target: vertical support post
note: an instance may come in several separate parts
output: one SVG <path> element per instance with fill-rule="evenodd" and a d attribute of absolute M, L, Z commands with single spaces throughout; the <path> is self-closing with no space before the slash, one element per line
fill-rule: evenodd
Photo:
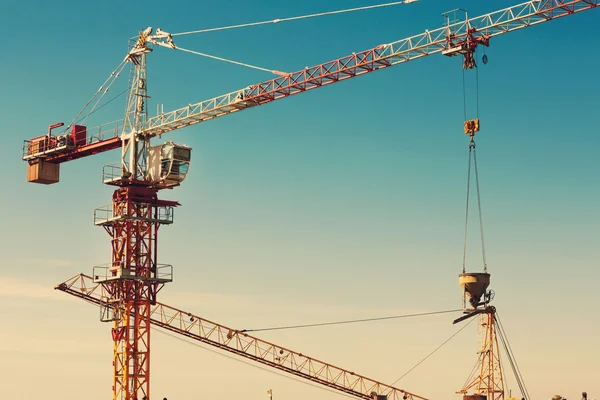
<path fill-rule="evenodd" d="M 456 393 L 466 394 L 471 388 L 477 395 L 485 395 L 488 400 L 504 400 L 504 385 L 497 334 L 495 319 L 495 307 L 489 306 L 486 310 L 480 317 L 480 324 L 483 329 L 481 343 L 481 347 L 478 352 L 479 356 L 479 374 L 469 381 L 462 390 Z"/>
<path fill-rule="evenodd" d="M 146 122 L 148 118 L 147 103 L 147 81 L 146 54 L 151 51 L 147 46 L 146 39 L 151 32 L 150 28 L 142 33 L 129 52 L 128 59 L 132 62 L 131 67 L 128 98 L 125 115 L 123 130 L 121 137 L 123 145 L 122 150 L 122 177 L 132 180 L 141 180 L 145 179 L 146 171 L 146 152 L 148 145 L 148 141 L 139 138 L 138 134 L 143 131 Z"/>

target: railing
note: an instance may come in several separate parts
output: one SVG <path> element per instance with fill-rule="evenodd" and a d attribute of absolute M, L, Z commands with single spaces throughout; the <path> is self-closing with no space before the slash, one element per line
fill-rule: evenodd
<path fill-rule="evenodd" d="M 156 273 L 155 277 L 157 281 L 164 282 L 172 282 L 173 280 L 173 266 L 168 264 L 157 264 L 156 269 Z"/>
<path fill-rule="evenodd" d="M 156 213 L 155 219 L 159 222 L 165 224 L 169 224 L 173 223 L 174 217 L 174 207 L 170 206 L 163 206 L 159 207 L 156 207 L 155 211 Z"/>
<path fill-rule="evenodd" d="M 98 265 L 93 267 L 93 279 L 94 283 L 100 283 L 112 280 L 121 279 L 131 279 L 150 280 L 164 283 L 167 282 L 172 282 L 173 278 L 173 266 L 169 264 L 156 264 L 156 267 L 149 277 L 135 275 L 135 270 L 127 268 L 114 268 L 111 263 Z"/>
<path fill-rule="evenodd" d="M 154 207 L 154 216 L 151 218 L 145 218 L 134 216 L 124 215 L 120 212 L 118 213 L 113 203 L 94 209 L 94 225 L 103 225 L 119 219 L 141 220 L 163 224 L 172 224 L 174 220 L 174 206 L 162 206 Z"/>
<path fill-rule="evenodd" d="M 122 132 L 124 124 L 124 120 L 119 120 L 107 123 L 91 128 L 87 128 L 88 137 L 87 144 L 91 144 L 110 139 L 120 135 Z"/>
<path fill-rule="evenodd" d="M 116 137 L 120 135 L 123 129 L 123 120 L 118 120 L 90 128 L 86 128 L 86 137 L 83 139 L 78 139 L 74 142 L 69 129 L 72 127 L 67 127 L 64 131 L 57 135 L 50 136 L 49 138 L 45 135 L 29 140 L 24 140 L 22 151 L 22 159 L 27 160 L 68 152 L 81 147 L 108 140 Z"/>
<path fill-rule="evenodd" d="M 101 224 L 106 223 L 116 218 L 113 205 L 111 204 L 105 206 L 94 209 L 94 224 L 97 225 Z"/>
<path fill-rule="evenodd" d="M 22 159 L 26 161 L 32 159 L 44 157 L 51 154 L 60 153 L 73 148 L 74 147 L 70 142 L 70 138 L 64 135 L 60 135 L 58 136 L 53 136 L 49 138 L 47 136 L 43 136 L 29 140 L 25 140 L 22 149 Z"/>
<path fill-rule="evenodd" d="M 112 164 L 104 165 L 102 171 L 102 183 L 108 183 L 118 181 L 122 179 L 122 172 L 123 168 L 121 163 L 116 163 Z"/>

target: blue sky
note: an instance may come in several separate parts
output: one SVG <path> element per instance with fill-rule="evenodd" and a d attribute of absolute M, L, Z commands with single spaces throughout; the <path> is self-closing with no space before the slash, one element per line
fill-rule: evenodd
<path fill-rule="evenodd" d="M 462 74 L 459 60 L 437 55 L 168 134 L 162 138 L 193 146 L 191 171 L 184 185 L 162 196 L 182 202 L 174 225 L 161 230 L 160 261 L 175 266 L 175 281 L 162 292 L 162 301 L 238 328 L 305 323 L 458 308 L 461 300 L 456 276 L 461 270 L 468 138 L 463 135 Z M 127 39 L 148 26 L 174 32 L 285 17 L 371 4 L 363 0 L 318 2 L 229 0 L 205 5 L 195 2 L 12 2 L 3 6 L 0 28 L 4 38 L 0 70 L 0 108 L 5 132 L 0 150 L 5 168 L 1 246 L 5 265 L 0 274 L 1 324 L 0 337 L 0 373 L 15 385 L 2 385 L 0 394 L 18 400 L 36 397 L 101 399 L 109 396 L 112 348 L 108 326 L 98 323 L 98 312 L 90 306 L 52 291 L 53 285 L 110 259 L 108 235 L 92 223 L 93 209 L 110 202 L 111 189 L 100 183 L 102 165 L 119 161 L 116 151 L 61 165 L 61 183 L 50 186 L 27 184 L 21 153 L 22 140 L 43 134 L 51 122 L 69 122 L 126 54 Z M 600 350 L 593 334 L 600 329 L 595 292 L 600 281 L 599 158 L 598 46 L 596 38 L 599 12 L 594 10 L 493 39 L 479 74 L 481 132 L 477 138 L 488 264 L 498 309 L 532 396 L 543 399 L 558 393 L 570 398 L 586 389 L 592 398 L 599 398 Z M 176 42 L 184 47 L 277 70 L 293 71 L 441 26 L 441 12 L 461 6 L 475 16 L 514 4 L 510 1 L 422 0 L 414 4 L 288 23 L 184 37 Z M 395 380 L 457 330 L 448 316 L 265 334 L 264 338 L 386 382 Z M 206 352 L 157 333 L 153 338 L 153 390 L 156 395 L 182 399 L 194 394 L 262 398 L 270 387 L 277 398 L 296 399 L 311 396 L 335 399 L 339 396 Z M 265 73 L 158 47 L 147 59 L 151 116 L 159 103 L 171 110 L 272 78 Z M 476 331 L 473 325 L 397 385 L 433 399 L 454 396 L 476 361 Z M 122 118 L 125 106 L 123 96 L 90 118 L 90 126 Z M 481 270 L 476 234 L 471 235 L 468 267 Z M 111 95 L 126 88 L 123 76 Z M 466 78 L 469 94 L 473 93 L 472 74 Z"/>

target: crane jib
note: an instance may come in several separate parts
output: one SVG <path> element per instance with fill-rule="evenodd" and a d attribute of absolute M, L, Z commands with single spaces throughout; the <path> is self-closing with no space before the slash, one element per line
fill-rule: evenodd
<path fill-rule="evenodd" d="M 164 304 L 157 302 L 152 307 L 150 313 L 152 325 L 207 344 L 317 383 L 363 399 L 373 399 L 373 394 L 378 395 L 378 399 L 396 400 L 407 399 L 427 399 L 410 392 L 384 384 L 355 373 L 286 348 L 260 339 L 243 332 L 207 320 L 192 314 Z M 102 307 L 109 296 L 103 284 L 94 282 L 91 276 L 80 274 L 54 287 L 56 289 Z"/>
<path fill-rule="evenodd" d="M 488 38 L 521 29 L 597 7 L 600 0 L 572 0 L 566 1 L 534 0 L 484 15 L 459 21 L 440 28 L 391 43 L 382 45 L 338 59 L 260 83 L 223 95 L 172 111 L 160 114 L 147 120 L 141 134 L 146 137 L 153 137 L 172 131 L 277 100 L 388 67 L 452 49 L 447 38 L 452 36 L 453 44 L 458 47 L 466 38 L 470 29 L 474 38 L 485 36 Z M 59 147 L 56 140 L 43 141 L 42 137 L 25 141 L 23 148 L 23 159 L 32 163 L 38 160 L 43 160 L 49 163 L 57 164 L 121 147 L 120 136 L 123 132 L 123 121 L 116 121 L 116 127 L 101 126 L 89 130 L 84 143 L 74 143 Z"/>

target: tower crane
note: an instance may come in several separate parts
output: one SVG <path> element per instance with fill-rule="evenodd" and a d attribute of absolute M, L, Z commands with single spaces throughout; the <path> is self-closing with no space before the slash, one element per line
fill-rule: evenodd
<path fill-rule="evenodd" d="M 49 184 L 58 183 L 61 163 L 116 149 L 121 149 L 121 161 L 116 165 L 106 165 L 103 170 L 103 182 L 116 187 L 109 205 L 95 210 L 94 221 L 96 225 L 104 227 L 111 238 L 111 262 L 94 268 L 92 281 L 103 288 L 102 320 L 113 322 L 112 335 L 114 346 L 113 369 L 113 399 L 150 399 L 150 328 L 157 305 L 157 294 L 165 284 L 172 281 L 172 266 L 158 263 L 157 255 L 159 226 L 173 223 L 173 209 L 180 203 L 157 198 L 161 190 L 178 186 L 186 179 L 191 159 L 191 148 L 172 142 L 151 146 L 151 139 L 172 131 L 379 70 L 438 53 L 451 57 L 463 56 L 463 68 L 475 68 L 474 53 L 479 45 L 488 46 L 493 37 L 596 8 L 600 0 L 533 0 L 484 15 L 457 21 L 448 21 L 443 27 L 363 51 L 293 73 L 278 73 L 279 77 L 149 118 L 147 108 L 147 89 L 146 68 L 147 56 L 156 46 L 177 49 L 171 34 L 158 29 L 147 28 L 130 44 L 129 51 L 119 67 L 129 65 L 131 69 L 125 119 L 93 129 L 72 122 L 58 135 L 51 131 L 64 126 L 62 122 L 50 125 L 47 134 L 24 141 L 22 157 L 27 163 L 27 180 L 34 183 Z M 465 121 L 465 134 L 479 129 L 478 121 Z M 340 369 L 344 379 L 351 377 Z"/>

